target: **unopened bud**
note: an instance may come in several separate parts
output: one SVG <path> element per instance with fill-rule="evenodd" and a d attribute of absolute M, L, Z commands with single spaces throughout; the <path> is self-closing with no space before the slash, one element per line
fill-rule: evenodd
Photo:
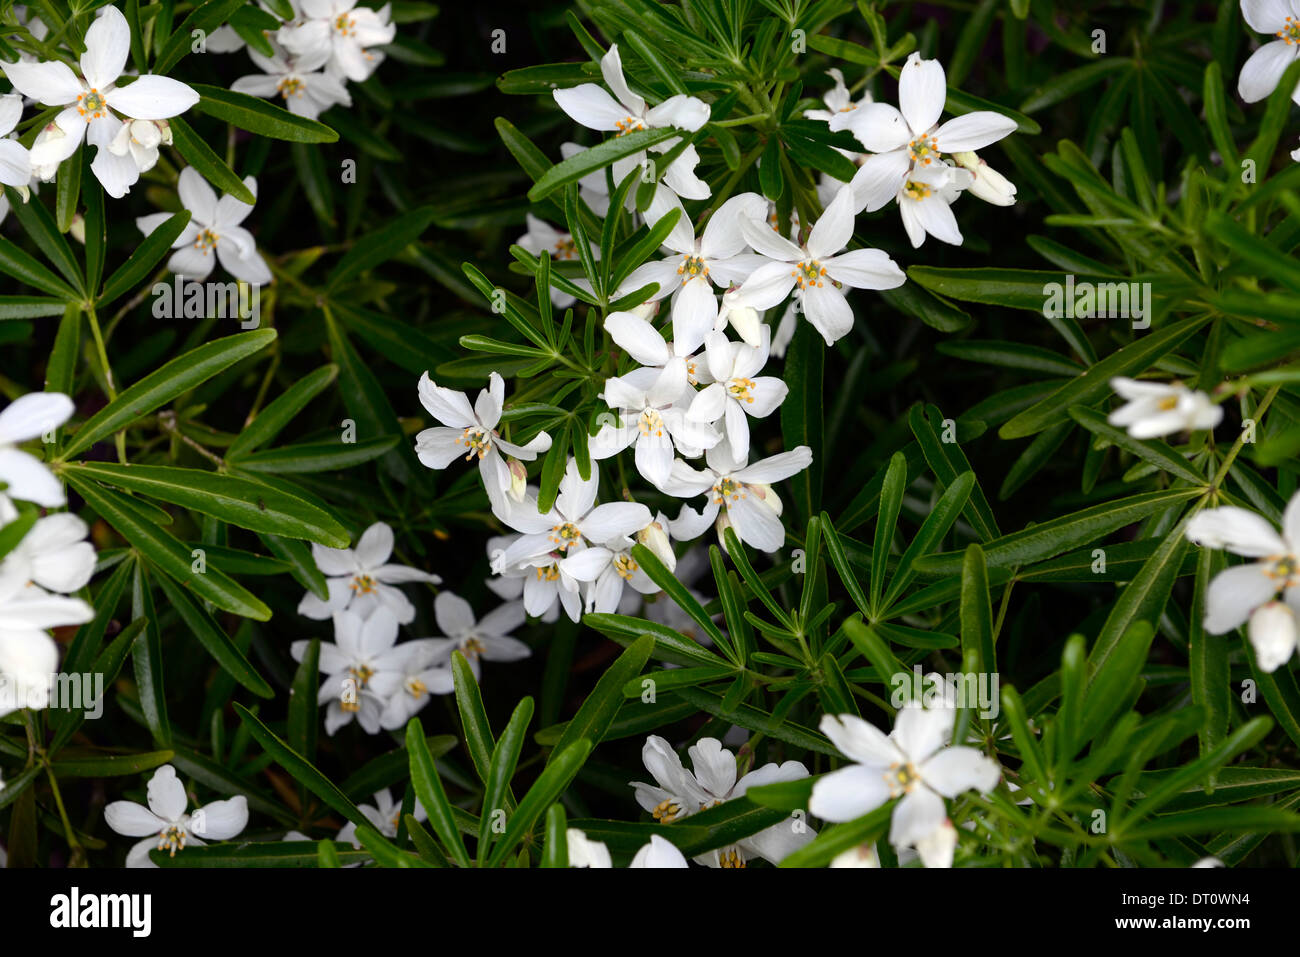
<path fill-rule="evenodd" d="M 1016 186 L 991 167 L 974 152 L 966 151 L 952 154 L 953 160 L 973 174 L 973 181 L 967 189 L 977 197 L 993 205 L 1008 206 L 1016 202 Z"/>
<path fill-rule="evenodd" d="M 670 539 L 660 522 L 654 521 L 638 532 L 636 537 L 638 542 L 654 553 L 661 563 L 671 571 L 676 568 L 676 557 L 671 545 Z"/>
<path fill-rule="evenodd" d="M 506 461 L 511 476 L 511 483 L 507 493 L 515 502 L 522 502 L 526 493 L 527 483 L 527 474 L 525 466 L 519 460 L 511 458 Z"/>

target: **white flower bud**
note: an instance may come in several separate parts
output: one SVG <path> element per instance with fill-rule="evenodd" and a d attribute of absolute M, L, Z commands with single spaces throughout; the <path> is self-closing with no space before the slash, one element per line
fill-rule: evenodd
<path fill-rule="evenodd" d="M 879 858 L 874 844 L 861 844 L 837 855 L 831 862 L 829 868 L 880 868 Z"/>
<path fill-rule="evenodd" d="M 993 205 L 1007 206 L 1015 204 L 1017 187 L 991 167 L 974 152 L 967 151 L 952 154 L 952 159 L 973 174 L 973 180 L 967 189 L 977 197 Z"/>
<path fill-rule="evenodd" d="M 1269 674 L 1286 662 L 1294 651 L 1297 643 L 1297 627 L 1295 614 L 1286 603 L 1272 601 L 1255 610 L 1249 620 L 1248 634 L 1261 670 Z"/>
<path fill-rule="evenodd" d="M 676 569 L 676 557 L 669 538 L 662 524 L 658 521 L 654 521 L 638 532 L 636 536 L 638 543 L 648 548 L 670 571 Z"/>
<path fill-rule="evenodd" d="M 78 242 L 85 245 L 85 229 L 86 229 L 84 217 L 80 214 L 75 214 L 71 222 L 69 229 L 69 234 Z"/>
<path fill-rule="evenodd" d="M 511 484 L 507 494 L 516 502 L 523 502 L 527 487 L 527 473 L 524 464 L 517 459 L 507 458 L 507 465 L 511 478 Z"/>

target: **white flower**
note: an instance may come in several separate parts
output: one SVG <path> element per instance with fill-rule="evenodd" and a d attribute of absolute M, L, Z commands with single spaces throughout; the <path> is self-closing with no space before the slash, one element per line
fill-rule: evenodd
<path fill-rule="evenodd" d="M 0 184 L 14 187 L 25 195 L 32 176 L 32 166 L 29 151 L 15 138 L 10 138 L 22 115 L 22 98 L 15 94 L 6 94 L 0 97 Z"/>
<path fill-rule="evenodd" d="M 323 601 L 310 591 L 304 596 L 298 608 L 299 615 L 318 620 L 328 619 L 336 612 L 347 609 L 363 617 L 369 616 L 376 607 L 388 607 L 399 624 L 409 624 L 415 617 L 415 605 L 394 585 L 414 582 L 441 583 L 439 576 L 406 566 L 388 563 L 395 543 L 391 527 L 383 522 L 376 522 L 363 533 L 354 549 L 335 549 L 312 543 L 312 554 L 318 568 L 326 577 L 328 600 Z"/>
<path fill-rule="evenodd" d="M 1192 430 L 1213 429 L 1223 418 L 1223 408 L 1213 403 L 1208 395 L 1200 391 L 1193 391 L 1178 383 L 1159 383 L 1117 377 L 1110 379 L 1110 385 L 1127 403 L 1109 414 L 1108 421 L 1111 425 L 1124 426 L 1130 435 L 1139 439 L 1148 439 Z"/>
<path fill-rule="evenodd" d="M 303 22 L 283 26 L 276 37 L 289 52 L 299 57 L 314 57 L 324 51 L 338 71 L 354 82 L 364 82 L 383 61 L 383 54 L 369 48 L 393 43 L 397 27 L 390 22 L 390 8 L 387 3 L 377 11 L 366 7 L 356 7 L 356 0 L 300 0 Z"/>
<path fill-rule="evenodd" d="M 9 404 L 0 414 L 0 482 L 8 486 L 2 490 L 10 497 L 46 507 L 63 506 L 66 502 L 66 497 L 61 483 L 40 460 L 16 447 L 21 443 L 53 431 L 63 424 L 74 413 L 75 407 L 69 396 L 59 393 L 40 392 L 23 395 Z"/>
<path fill-rule="evenodd" d="M 173 136 L 169 123 L 165 120 L 151 120 L 129 119 L 123 122 L 116 136 L 108 145 L 108 149 L 116 156 L 123 157 L 129 156 L 136 165 L 140 173 L 148 172 L 155 166 L 159 157 L 158 145 L 173 145 Z"/>
<path fill-rule="evenodd" d="M 254 64 L 263 72 L 238 78 L 231 86 L 232 91 L 268 98 L 283 97 L 286 109 L 293 113 L 311 119 L 317 119 L 321 113 L 335 105 L 351 107 L 352 101 L 345 84 L 340 78 L 322 68 L 331 56 L 328 48 L 298 57 L 290 57 L 277 44 L 272 44 L 273 56 L 268 57 L 250 48 L 248 52 Z"/>
<path fill-rule="evenodd" d="M 186 85 L 167 76 L 144 75 L 122 88 L 115 85 L 123 73 L 130 48 L 130 29 L 123 14 L 112 6 L 106 6 L 86 31 L 80 65 L 84 79 L 78 78 L 67 64 L 60 62 L 35 62 L 0 63 L 0 67 L 17 91 L 47 106 L 64 106 L 52 124 L 62 135 L 39 136 L 32 148 L 32 165 L 50 173 L 75 152 L 83 139 L 98 149 L 91 168 L 109 195 L 119 199 L 138 181 L 140 171 L 133 156 L 116 154 L 107 148 L 114 141 L 123 123 L 113 111 L 131 119 L 162 120 L 177 116 L 199 102 L 199 95 Z"/>
<path fill-rule="evenodd" d="M 602 842 L 591 840 L 579 829 L 567 828 L 566 839 L 570 867 L 610 869 L 614 866 L 607 846 Z M 629 865 L 630 868 L 685 868 L 690 867 L 681 852 L 669 841 L 658 835 L 652 835 L 650 841 L 637 851 Z"/>
<path fill-rule="evenodd" d="M 777 409 L 788 395 L 788 386 L 778 377 L 757 375 L 767 362 L 770 344 L 770 328 L 763 325 L 759 347 L 754 348 L 744 343 L 732 343 L 721 333 L 712 333 L 706 341 L 706 357 L 710 376 L 714 381 L 700 392 L 690 408 L 689 416 L 708 421 L 722 420 L 722 430 L 730 449 L 732 460 L 741 461 L 748 457 L 750 446 L 748 417 L 765 418 Z"/>
<path fill-rule="evenodd" d="M 918 169 L 908 176 L 897 197 L 901 216 L 905 230 L 913 247 L 919 249 L 928 234 L 951 245 L 961 245 L 963 237 L 950 207 L 962 190 L 972 186 L 974 178 L 970 171 L 939 162 L 935 166 Z"/>
<path fill-rule="evenodd" d="M 361 804 L 358 809 L 378 832 L 389 839 L 396 838 L 400 826 L 401 810 L 401 802 L 395 801 L 389 789 L 385 788 L 375 793 L 375 805 Z M 358 849 L 362 846 L 356 837 L 357 825 L 349 820 L 339 832 L 335 840 L 348 842 Z M 427 812 L 417 798 L 414 804 L 412 815 L 417 821 L 423 822 L 427 820 Z"/>
<path fill-rule="evenodd" d="M 539 256 L 544 251 L 548 251 L 552 262 L 579 261 L 579 252 L 571 234 L 557 229 L 534 215 L 526 213 L 527 232 L 516 241 L 518 245 L 535 256 Z M 566 308 L 575 302 L 575 297 L 553 286 L 548 290 L 552 303 L 559 308 Z M 590 246 L 593 257 L 599 259 L 599 249 Z M 575 280 L 581 285 L 588 286 L 587 280 Z"/>
<path fill-rule="evenodd" d="M 612 312 L 605 319 L 604 328 L 614 342 L 641 366 L 663 369 L 679 357 L 685 362 L 687 382 L 691 387 L 711 382 L 705 361 L 681 350 L 678 342 L 668 342 L 647 318 L 653 314 L 653 306 L 644 305 L 630 312 Z"/>
<path fill-rule="evenodd" d="M 673 843 L 657 834 L 652 836 L 648 843 L 638 850 L 630 863 L 628 868 L 651 868 L 655 869 L 670 868 L 689 868 L 688 862 Z"/>
<path fill-rule="evenodd" d="M 956 711 L 947 707 L 925 708 L 913 703 L 898 710 L 893 732 L 887 736 L 867 722 L 853 715 L 824 716 L 819 727 L 841 752 L 856 763 L 821 777 L 814 785 L 808 810 L 828 822 L 849 822 L 872 811 L 894 798 L 901 798 L 892 815 L 890 842 L 896 847 L 912 846 L 932 836 L 947 817 L 943 799 L 973 788 L 985 794 L 995 788 L 1001 773 L 998 764 L 973 747 L 949 746 Z"/>
<path fill-rule="evenodd" d="M 822 97 L 826 110 L 813 109 L 804 111 L 803 116 L 808 119 L 814 119 L 829 122 L 840 114 L 851 112 L 860 106 L 873 102 L 869 92 L 865 92 L 857 102 L 853 101 L 841 71 L 835 67 L 825 71 L 835 82 L 835 86 Z"/>
<path fill-rule="evenodd" d="M 365 619 L 354 611 L 336 611 L 333 616 L 336 642 L 321 642 L 319 654 L 319 670 L 328 677 L 319 682 L 319 704 L 327 705 L 325 724 L 327 734 L 332 735 L 355 717 L 368 734 L 380 732 L 382 715 L 389 701 L 402 684 L 408 659 L 418 650 L 414 642 L 396 646 L 399 622 L 387 606 L 376 607 Z M 290 652 L 295 661 L 301 661 L 309 645 L 308 640 L 297 640 L 291 645 Z"/>
<path fill-rule="evenodd" d="M 168 263 L 168 270 L 183 277 L 202 280 L 210 274 L 214 265 L 213 250 L 227 272 L 237 279 L 259 286 L 269 283 L 272 277 L 269 267 L 258 252 L 253 235 L 240 225 L 254 207 L 226 194 L 218 200 L 212 188 L 193 167 L 187 167 L 179 174 L 178 191 L 182 205 L 191 212 L 191 219 L 173 243 L 174 252 Z M 137 227 L 147 236 L 170 218 L 169 212 L 145 215 L 136 220 Z M 242 182 L 256 197 L 257 187 L 255 178 L 249 175 Z"/>
<path fill-rule="evenodd" d="M 681 214 L 663 244 L 675 254 L 661 260 L 648 262 L 635 269 L 622 284 L 620 290 L 630 292 L 653 282 L 660 286 L 650 301 L 673 295 L 672 308 L 673 339 L 681 355 L 695 352 L 718 323 L 718 301 L 713 287 L 726 288 L 745 279 L 768 260 L 761 256 L 746 252 L 746 238 L 741 229 L 741 221 L 763 218 L 768 202 L 756 193 L 744 193 L 731 198 L 712 214 L 701 236 L 697 240 L 690 221 L 676 196 L 657 197 L 647 212 L 647 221 L 652 225 L 675 208 Z"/>
<path fill-rule="evenodd" d="M 31 581 L 24 568 L 9 565 L 7 561 L 0 569 L 0 675 L 4 676 L 10 694 L 0 700 L 0 717 L 17 708 L 26 707 L 37 709 L 48 707 L 51 684 L 58 665 L 58 646 L 48 633 L 48 629 L 86 623 L 94 617 L 93 609 L 83 600 L 48 593 Z"/>
<path fill-rule="evenodd" d="M 506 662 L 520 660 L 531 655 L 531 649 L 521 641 L 509 635 L 525 623 L 525 611 L 522 602 L 506 602 L 477 621 L 469 603 L 464 599 L 448 591 L 443 591 L 436 597 L 434 609 L 435 619 L 444 636 L 427 639 L 435 662 L 449 664 L 453 651 L 459 650 L 466 658 L 476 678 L 481 676 L 481 660 Z"/>
<path fill-rule="evenodd" d="M 147 837 L 133 846 L 126 858 L 127 868 L 157 867 L 148 857 L 150 849 L 169 850 L 171 857 L 188 845 L 204 845 L 206 839 L 220 841 L 236 837 L 248 822 L 247 799 L 242 795 L 209 803 L 187 815 L 188 797 L 172 765 L 162 765 L 152 776 L 147 786 L 148 807 L 126 800 L 113 802 L 104 809 L 105 821 L 114 832 L 131 837 Z"/>
<path fill-rule="evenodd" d="M 874 249 L 861 249 L 840 253 L 852 237 L 854 219 L 852 190 L 844 185 L 812 229 L 803 247 L 785 238 L 760 221 L 749 219 L 741 220 L 742 230 L 751 247 L 772 261 L 754 271 L 740 288 L 726 294 L 724 302 L 728 307 L 748 306 L 762 311 L 776 305 L 794 290 L 802 312 L 830 345 L 852 329 L 853 315 L 842 288 L 893 289 L 907 281 L 903 272 L 885 252 Z"/>
<path fill-rule="evenodd" d="M 411 718 L 422 710 L 432 696 L 454 693 L 454 681 L 452 673 L 445 663 L 440 662 L 437 646 L 429 639 L 405 642 L 401 647 L 407 654 L 403 667 L 403 677 L 400 685 L 387 700 L 380 718 L 380 725 L 387 730 L 398 730 L 404 728 Z"/>
<path fill-rule="evenodd" d="M 738 779 L 735 756 L 715 738 L 703 738 L 688 750 L 694 772 L 687 771 L 678 756 L 665 739 L 651 734 L 643 747 L 643 761 L 657 784 L 632 783 L 638 803 L 660 823 L 670 823 L 742 796 L 751 787 L 808 777 L 808 771 L 801 762 L 770 763 Z M 695 862 L 713 867 L 734 868 L 744 867 L 750 858 L 761 857 L 774 864 L 813 839 L 815 834 L 801 822 L 791 820 L 774 825 L 731 846 L 696 857 Z"/>
<path fill-rule="evenodd" d="M 11 574 L 48 591 L 69 594 L 77 591 L 86 585 L 92 576 L 96 562 L 95 548 L 86 539 L 89 530 L 82 519 L 69 513 L 55 513 L 38 519 L 21 541 L 0 562 L 0 575 Z M 4 496 L 0 496 L 0 528 L 18 517 L 18 512 Z"/>
<path fill-rule="evenodd" d="M 1015 121 L 995 111 L 978 111 L 959 116 L 939 126 L 946 99 L 946 79 L 943 67 L 937 60 L 921 60 L 919 53 L 911 54 L 899 77 L 899 109 L 884 103 L 865 104 L 851 112 L 838 115 L 830 121 L 831 130 L 850 129 L 870 155 L 851 182 L 856 201 L 855 210 L 875 211 L 903 194 L 910 180 L 925 184 L 916 175 L 923 170 L 944 167 L 943 154 L 972 152 L 1003 138 L 1016 129 Z M 927 207 L 924 214 L 942 216 L 936 207 Z"/>
<path fill-rule="evenodd" d="M 674 462 L 672 474 L 661 490 L 680 499 L 707 493 L 708 501 L 699 513 L 685 505 L 671 525 L 672 536 L 684 541 L 696 538 L 713 522 L 717 521 L 719 536 L 727 525 L 734 527 L 738 538 L 742 543 L 766 552 L 776 551 L 785 541 L 785 532 L 780 520 L 781 506 L 770 485 L 774 482 L 786 479 L 808 467 L 812 461 L 811 448 L 804 446 L 769 457 L 749 465 L 729 459 L 721 445 L 706 453 L 707 469 L 695 471 L 680 460 Z"/>
<path fill-rule="evenodd" d="M 932 869 L 951 868 L 958 839 L 957 832 L 950 819 L 946 819 L 928 835 L 917 840 L 913 845 L 924 867 Z"/>
<path fill-rule="evenodd" d="M 1198 512 L 1188 523 L 1185 533 L 1189 541 L 1206 547 L 1221 548 L 1257 561 L 1226 568 L 1211 581 L 1205 599 L 1204 628 L 1211 634 L 1224 634 L 1250 621 L 1248 634 L 1262 671 L 1273 672 L 1289 658 L 1296 645 L 1296 625 L 1293 613 L 1300 605 L 1300 519 L 1300 493 L 1293 495 L 1284 511 L 1280 536 L 1267 519 L 1245 509 L 1228 506 Z M 1283 606 L 1273 602 L 1280 590 L 1287 605 Z"/>
<path fill-rule="evenodd" d="M 1278 37 L 1256 50 L 1244 64 L 1239 75 L 1238 93 L 1246 103 L 1254 103 L 1267 97 L 1275 90 L 1287 68 L 1300 54 L 1300 4 L 1293 0 L 1241 0 L 1242 15 L 1250 27 L 1257 32 Z M 1300 105 L 1300 85 L 1292 93 L 1292 100 Z"/>
<path fill-rule="evenodd" d="M 881 868 L 877 850 L 874 844 L 862 844 L 842 852 L 834 857 L 828 866 L 832 868 Z"/>
<path fill-rule="evenodd" d="M 631 502 L 595 503 L 599 485 L 599 470 L 592 462 L 590 479 L 582 480 L 575 459 L 570 457 L 553 508 L 546 512 L 540 512 L 534 497 L 512 506 L 504 521 L 523 535 L 493 558 L 493 571 L 498 574 L 512 566 L 526 565 L 545 558 L 547 565 L 557 558 L 569 567 L 568 573 L 580 582 L 594 579 L 611 555 L 604 543 L 621 542 L 650 523 L 652 516 L 647 506 Z"/>
<path fill-rule="evenodd" d="M 606 845 L 602 842 L 588 839 L 583 831 L 575 828 L 566 828 L 566 838 L 569 866 L 579 868 L 598 868 L 605 869 L 613 867 L 611 856 Z"/>
<path fill-rule="evenodd" d="M 651 484 L 659 487 L 668 478 L 673 464 L 675 447 L 684 457 L 698 457 L 703 450 L 715 446 L 722 436 L 707 423 L 680 404 L 694 394 L 689 385 L 685 360 L 673 356 L 662 369 L 648 367 L 634 370 L 621 377 L 607 379 L 600 395 L 617 414 L 617 423 L 607 421 L 588 443 L 591 457 L 597 461 L 608 458 L 635 444 L 634 460 L 638 472 Z"/>
<path fill-rule="evenodd" d="M 602 75 L 614 96 L 596 83 L 552 91 L 554 98 L 563 111 L 579 124 L 590 129 L 624 134 L 632 131 L 670 127 L 695 132 L 709 120 L 710 109 L 702 100 L 682 94 L 674 95 L 656 107 L 649 107 L 643 98 L 630 90 L 624 77 L 617 45 L 613 43 L 601 62 Z M 694 168 L 700 158 L 693 145 L 688 145 L 663 174 L 661 186 L 686 199 L 705 199 L 711 194 L 708 186 L 694 175 Z M 613 165 L 613 179 L 619 184 L 633 168 L 647 166 L 646 152 L 642 151 L 616 161 Z M 655 153 L 668 152 L 680 141 L 677 137 L 651 147 Z"/>
<path fill-rule="evenodd" d="M 1275 670 L 1287 661 L 1295 650 L 1297 643 L 1297 625 L 1295 612 L 1286 604 L 1272 601 L 1255 610 L 1250 616 L 1248 632 L 1251 643 L 1255 650 L 1259 667 L 1266 673 Z"/>
<path fill-rule="evenodd" d="M 632 555 L 631 546 L 614 544 L 610 547 L 611 557 L 594 581 L 588 582 L 585 605 L 587 612 L 612 613 L 619 609 L 625 584 L 641 595 L 654 594 L 660 590 Z M 636 533 L 636 540 L 654 552 L 656 556 L 671 572 L 675 567 L 676 561 L 666 529 L 670 522 L 661 512 L 654 520 Z"/>
<path fill-rule="evenodd" d="M 429 468 L 443 469 L 462 454 L 468 460 L 477 456 L 480 474 L 494 511 L 502 518 L 505 496 L 512 490 L 513 478 L 505 456 L 530 462 L 551 447 L 552 440 L 548 433 L 540 432 L 525 445 L 517 445 L 504 441 L 496 430 L 501 418 L 504 404 L 504 379 L 496 372 L 490 373 L 488 389 L 481 390 L 472 408 L 465 393 L 438 386 L 425 372 L 418 385 L 421 404 L 442 426 L 423 430 L 416 437 L 415 451 L 421 462 Z"/>

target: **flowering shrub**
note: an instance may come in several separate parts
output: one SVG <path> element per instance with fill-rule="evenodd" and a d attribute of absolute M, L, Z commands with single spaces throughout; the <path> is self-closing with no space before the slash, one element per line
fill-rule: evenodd
<path fill-rule="evenodd" d="M 431 4 L 301 0 L 101 3 L 94 7 L 0 4 L 0 229 L 0 819 L 10 866 L 1168 866 L 1296 862 L 1288 833 L 1300 829 L 1300 693 L 1294 675 L 1300 604 L 1298 153 L 1278 150 L 1300 98 L 1300 8 L 1263 0 L 1134 8 L 986 0 L 954 10 L 859 0 L 664 3 L 616 0 L 479 10 L 445 29 Z"/>

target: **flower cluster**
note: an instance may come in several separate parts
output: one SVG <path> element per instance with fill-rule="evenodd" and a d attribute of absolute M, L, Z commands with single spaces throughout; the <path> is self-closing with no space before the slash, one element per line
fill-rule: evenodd
<path fill-rule="evenodd" d="M 58 646 L 49 633 L 49 629 L 90 622 L 94 611 L 84 600 L 71 596 L 87 584 L 95 570 L 96 556 L 84 520 L 68 512 L 52 512 L 36 518 L 27 531 L 0 559 L 0 717 L 19 708 L 41 709 L 49 706 L 54 677 L 58 667 Z M 0 412 L 0 536 L 25 514 L 18 503 L 27 503 L 26 517 L 31 520 L 30 505 L 54 508 L 67 504 L 61 484 L 42 462 L 18 445 L 56 430 L 74 412 L 70 398 L 58 393 L 33 393 L 20 397 Z"/>
<path fill-rule="evenodd" d="M 272 50 L 270 57 L 250 47 L 246 50 L 260 73 L 239 78 L 230 87 L 234 91 L 271 99 L 281 97 L 287 110 L 313 120 L 332 106 L 352 106 L 346 82 L 365 82 L 378 67 L 385 55 L 377 48 L 393 42 L 397 29 L 390 21 L 389 4 L 378 10 L 356 6 L 356 0 L 290 0 L 294 16 L 274 31 L 265 33 Z M 226 25 L 213 34 L 206 47 L 216 53 L 233 52 L 246 46 L 234 28 Z"/>
<path fill-rule="evenodd" d="M 522 602 L 507 602 L 477 621 L 469 602 L 446 590 L 434 599 L 434 616 L 442 636 L 398 642 L 399 628 L 415 621 L 416 607 L 397 585 L 418 582 L 440 585 L 440 577 L 390 561 L 395 543 L 391 527 L 381 522 L 368 527 L 354 549 L 333 549 L 313 544 L 313 559 L 326 580 L 326 599 L 308 591 L 297 610 L 308 619 L 332 619 L 335 640 L 320 645 L 319 669 L 325 676 L 319 687 L 319 704 L 325 705 L 325 730 L 331 735 L 355 718 L 367 734 L 399 729 L 426 705 L 433 694 L 448 694 L 455 690 L 450 665 L 452 652 L 461 651 L 477 678 L 483 661 L 513 661 L 529 656 L 532 650 L 509 634 L 525 622 Z M 290 646 L 293 659 L 302 662 L 310 643 L 301 639 Z"/>

